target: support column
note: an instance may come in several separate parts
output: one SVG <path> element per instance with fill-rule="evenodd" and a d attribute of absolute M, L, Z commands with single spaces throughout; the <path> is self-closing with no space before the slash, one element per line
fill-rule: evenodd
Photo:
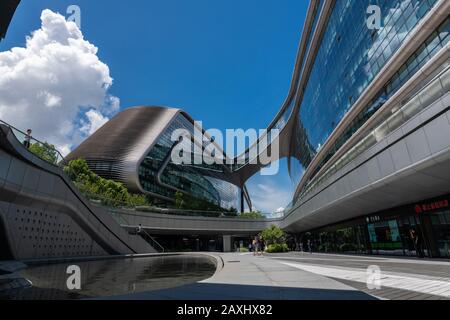
<path fill-rule="evenodd" d="M 244 213 L 245 209 L 245 200 L 243 187 L 241 187 L 240 190 L 240 194 L 241 208 L 240 212 L 243 213 Z"/>
<path fill-rule="evenodd" d="M 228 235 L 224 235 L 226 236 L 223 236 L 223 252 L 232 252 L 233 247 L 232 244 L 232 237 Z"/>

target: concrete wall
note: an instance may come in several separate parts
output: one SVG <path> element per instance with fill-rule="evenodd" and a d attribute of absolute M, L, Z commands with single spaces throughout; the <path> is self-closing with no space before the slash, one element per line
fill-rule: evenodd
<path fill-rule="evenodd" d="M 57 258 L 64 257 L 93 256 L 111 254 L 126 254 L 156 252 L 153 248 L 139 236 L 129 235 L 115 220 L 107 211 L 101 208 L 94 208 L 89 204 L 64 175 L 60 168 L 50 165 L 27 151 L 6 127 L 1 127 L 0 138 L 0 213 L 5 229 L 0 231 L 5 234 L 11 251 L 15 259 L 20 260 Z"/>
<path fill-rule="evenodd" d="M 200 217 L 180 216 L 163 214 L 140 212 L 129 210 L 115 210 L 121 216 L 122 224 L 130 226 L 136 226 L 141 225 L 151 234 L 196 234 L 219 235 L 235 235 L 250 236 L 258 233 L 273 224 L 278 225 L 281 220 L 253 220 L 233 218 L 214 218 Z"/>

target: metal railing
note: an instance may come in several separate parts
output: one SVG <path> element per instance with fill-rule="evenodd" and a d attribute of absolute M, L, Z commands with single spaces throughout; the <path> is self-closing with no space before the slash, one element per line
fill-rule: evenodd
<path fill-rule="evenodd" d="M 163 208 L 150 205 L 135 205 L 122 201 L 108 198 L 97 194 L 93 194 L 82 192 L 82 193 L 91 203 L 102 206 L 106 207 L 112 210 L 117 209 L 133 210 L 137 212 L 148 213 L 164 214 L 169 215 L 184 216 L 195 217 L 216 218 L 239 219 L 244 219 L 248 220 L 249 218 L 242 217 L 238 214 L 233 213 L 224 211 L 210 211 L 194 210 L 190 210 L 171 208 Z M 265 214 L 262 214 L 261 220 L 271 220 L 265 217 Z"/>
<path fill-rule="evenodd" d="M 11 129 L 18 141 L 22 142 L 29 151 L 37 156 L 41 159 L 53 165 L 62 167 L 66 164 L 65 160 L 61 153 L 52 145 L 46 142 L 40 141 L 31 136 L 29 136 L 24 132 L 9 124 L 1 120 L 0 119 L 0 124 L 4 125 Z"/>
<path fill-rule="evenodd" d="M 161 214 L 183 216 L 195 217 L 216 218 L 239 219 L 251 220 L 251 218 L 246 217 L 242 217 L 237 213 L 222 211 L 214 211 L 192 210 L 172 208 L 163 208 L 150 205 L 134 205 L 134 204 L 116 199 L 112 199 L 98 194 L 94 194 L 82 191 L 79 185 L 77 186 L 79 191 L 92 203 L 98 205 L 110 208 L 118 209 L 133 210 L 137 212 Z M 261 213 L 259 220 L 270 220 L 272 219 L 265 217 L 270 214 Z"/>
<path fill-rule="evenodd" d="M 138 235 L 139 235 L 146 241 L 154 248 L 159 252 L 164 253 L 165 251 L 164 247 L 153 237 L 144 229 L 140 229 L 142 230 L 138 231 Z"/>
<path fill-rule="evenodd" d="M 134 226 L 129 223 L 129 222 L 124 216 L 113 209 L 109 209 L 108 211 L 111 215 L 116 221 L 117 223 L 125 229 L 132 229 L 127 232 L 132 235 L 136 235 L 140 236 L 154 248 L 159 252 L 160 252 L 164 253 L 165 251 L 164 247 L 153 237 L 142 227 L 138 226 Z"/>

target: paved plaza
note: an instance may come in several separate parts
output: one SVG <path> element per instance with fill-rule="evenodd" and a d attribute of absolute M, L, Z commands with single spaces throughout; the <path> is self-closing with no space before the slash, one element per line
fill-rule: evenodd
<path fill-rule="evenodd" d="M 211 300 L 331 300 L 416 299 L 432 299 L 437 300 L 450 298 L 450 261 L 424 260 L 366 256 L 350 256 L 300 253 L 275 254 L 256 257 L 247 253 L 217 253 L 216 256 L 221 265 L 214 276 L 201 282 L 181 287 L 116 297 L 120 299 L 169 299 L 192 300 L 202 299 Z M 377 266 L 381 272 L 380 276 L 381 288 L 370 290 L 367 285 L 367 270 L 368 266 Z"/>

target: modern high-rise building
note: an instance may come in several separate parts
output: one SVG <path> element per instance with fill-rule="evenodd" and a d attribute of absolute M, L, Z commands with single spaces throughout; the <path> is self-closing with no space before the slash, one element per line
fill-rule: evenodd
<path fill-rule="evenodd" d="M 431 256 L 450 256 L 450 192 L 449 61 L 450 2 L 434 0 L 338 0 L 334 1 L 311 1 L 300 48 L 291 97 L 285 109 L 286 118 L 295 118 L 291 155 L 299 161 L 301 176 L 293 201 L 282 224 L 289 231 L 300 234 L 314 244 L 315 250 L 328 251 L 346 250 L 360 252 L 406 254 L 417 244 Z"/>

